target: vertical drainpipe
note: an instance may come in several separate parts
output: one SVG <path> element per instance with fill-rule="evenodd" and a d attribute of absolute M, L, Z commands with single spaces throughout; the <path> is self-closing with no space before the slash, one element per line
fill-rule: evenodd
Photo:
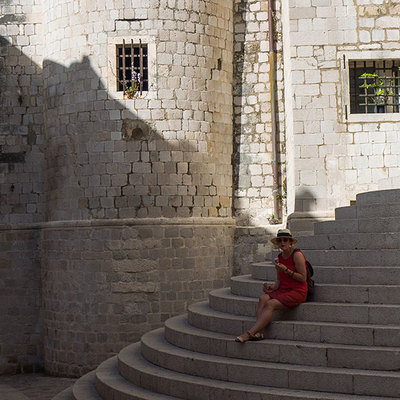
<path fill-rule="evenodd" d="M 274 216 L 276 219 L 280 219 L 280 207 L 278 195 L 279 186 L 278 183 L 278 154 L 277 135 L 276 106 L 276 73 L 275 69 L 276 63 L 276 56 L 274 38 L 274 28 L 272 12 L 272 0 L 268 0 L 268 15 L 269 37 L 269 73 L 270 91 L 271 113 L 272 137 L 272 158 L 273 188 L 274 212 Z"/>

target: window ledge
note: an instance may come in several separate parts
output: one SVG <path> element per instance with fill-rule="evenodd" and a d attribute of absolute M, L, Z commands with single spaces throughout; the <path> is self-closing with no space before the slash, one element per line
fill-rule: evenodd
<path fill-rule="evenodd" d="M 348 123 L 352 123 L 373 122 L 399 122 L 400 120 L 400 113 L 376 113 L 374 114 L 349 114 L 347 120 Z"/>

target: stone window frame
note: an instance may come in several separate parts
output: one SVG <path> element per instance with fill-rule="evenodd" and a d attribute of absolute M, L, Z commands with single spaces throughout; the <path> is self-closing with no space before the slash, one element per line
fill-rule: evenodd
<path fill-rule="evenodd" d="M 125 78 L 127 82 L 125 86 L 125 91 L 129 90 L 130 82 L 132 86 L 135 81 L 135 88 L 142 96 L 143 92 L 148 92 L 148 73 L 147 44 L 139 43 L 139 44 L 131 42 L 127 43 L 124 41 L 123 45 L 116 45 L 117 54 L 116 55 L 117 59 L 116 63 L 119 77 L 125 74 Z M 124 85 L 123 80 L 117 80 L 118 91 L 124 91 Z"/>
<path fill-rule="evenodd" d="M 118 91 L 117 84 L 117 61 L 116 52 L 117 46 L 122 46 L 124 39 L 126 44 L 130 44 L 131 40 L 135 44 L 142 42 L 142 44 L 147 46 L 148 78 L 148 91 L 143 91 L 140 98 L 147 99 L 155 98 L 156 94 L 156 84 L 155 80 L 156 76 L 156 46 L 154 38 L 136 35 L 134 36 L 125 35 L 123 36 L 112 37 L 108 39 L 107 56 L 108 64 L 107 69 L 108 67 L 107 79 L 108 91 L 115 99 L 122 100 L 129 100 L 126 98 L 124 99 L 122 91 Z"/>
<path fill-rule="evenodd" d="M 400 59 L 400 50 L 393 51 L 391 50 L 367 50 L 365 51 L 346 51 L 338 52 L 338 58 L 340 61 L 340 65 L 342 84 L 342 122 L 349 122 L 365 123 L 372 122 L 400 122 L 400 113 L 381 113 L 359 114 L 350 114 L 350 103 L 349 60 L 389 60 Z"/>

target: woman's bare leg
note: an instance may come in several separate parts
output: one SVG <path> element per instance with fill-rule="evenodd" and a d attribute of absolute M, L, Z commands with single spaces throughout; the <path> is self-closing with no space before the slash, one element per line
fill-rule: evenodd
<path fill-rule="evenodd" d="M 251 328 L 250 328 L 249 332 L 253 335 L 259 332 L 268 325 L 271 321 L 273 316 L 273 311 L 281 309 L 285 309 L 286 307 L 276 299 L 269 299 L 266 303 L 265 307 L 262 309 L 259 315 L 257 315 L 257 319 L 255 325 Z"/>
<path fill-rule="evenodd" d="M 236 341 L 240 342 L 244 342 L 250 340 L 250 335 L 253 336 L 257 334 L 271 322 L 273 315 L 273 311 L 281 309 L 285 309 L 286 307 L 276 299 L 271 299 L 268 295 L 264 295 L 259 298 L 259 303 L 257 309 L 257 316 L 255 325 L 247 332 L 242 334 Z"/>
<path fill-rule="evenodd" d="M 256 313 L 256 320 L 258 320 L 262 313 L 264 309 L 267 305 L 268 301 L 271 299 L 269 295 L 267 294 L 265 294 L 259 297 L 259 300 Z"/>

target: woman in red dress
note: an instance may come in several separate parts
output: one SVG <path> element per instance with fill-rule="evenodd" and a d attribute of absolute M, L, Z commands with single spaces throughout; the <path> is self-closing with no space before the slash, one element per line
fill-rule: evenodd
<path fill-rule="evenodd" d="M 256 322 L 253 327 L 234 340 L 242 344 L 249 340 L 263 340 L 262 330 L 271 322 L 274 310 L 277 310 L 294 307 L 306 301 L 307 295 L 307 278 L 306 261 L 304 256 L 300 250 L 295 250 L 293 246 L 297 241 L 288 229 L 280 229 L 275 238 L 271 239 L 271 242 L 279 247 L 281 252 L 275 260 L 275 266 L 277 273 L 276 282 L 271 286 L 266 283 L 263 286 L 264 295 L 260 296 L 256 314 Z"/>

